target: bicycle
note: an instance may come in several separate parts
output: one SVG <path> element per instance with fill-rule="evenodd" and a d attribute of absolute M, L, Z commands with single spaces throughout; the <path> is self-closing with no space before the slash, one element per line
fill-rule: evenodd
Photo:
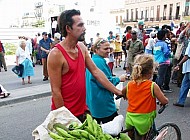
<path fill-rule="evenodd" d="M 181 132 L 178 126 L 174 123 L 167 122 L 167 123 L 162 124 L 161 126 L 157 128 L 155 122 L 145 137 L 145 140 L 156 140 L 156 137 L 161 133 L 164 131 L 166 131 L 165 135 L 163 136 L 163 140 L 181 140 Z M 119 133 L 126 133 L 130 131 L 133 131 L 134 133 L 132 140 L 141 140 L 142 138 L 142 136 L 138 135 L 138 133 L 134 127 L 133 128 L 127 129 L 124 130 Z M 158 110 L 158 114 L 160 114 L 164 111 L 167 106 L 168 105 L 164 105 Z M 118 96 L 114 99 L 118 100 L 117 99 L 121 98 L 121 96 Z M 158 102 L 157 103 L 158 105 Z"/>

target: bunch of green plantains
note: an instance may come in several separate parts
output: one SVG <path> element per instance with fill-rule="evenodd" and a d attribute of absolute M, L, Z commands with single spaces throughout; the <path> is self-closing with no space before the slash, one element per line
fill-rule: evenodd
<path fill-rule="evenodd" d="M 103 131 L 100 125 L 96 123 L 98 122 L 94 119 L 88 114 L 86 120 L 82 123 L 84 124 L 78 125 L 78 123 L 74 122 L 69 125 L 69 127 L 67 127 L 64 125 L 60 123 L 57 123 L 53 125 L 53 127 L 56 131 L 55 132 L 49 131 L 49 134 L 52 139 L 57 140 L 119 140 L 130 140 L 130 138 L 125 133 L 121 133 L 117 136 L 119 137 L 112 137 L 111 135 L 103 133 Z"/>

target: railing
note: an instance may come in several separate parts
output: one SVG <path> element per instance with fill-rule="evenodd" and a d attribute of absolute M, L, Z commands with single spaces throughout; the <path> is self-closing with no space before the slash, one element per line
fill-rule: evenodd
<path fill-rule="evenodd" d="M 144 21 L 153 21 L 151 22 L 156 21 L 169 20 L 180 20 L 180 15 L 176 16 L 166 16 L 162 17 L 150 18 L 145 18 Z M 129 22 L 134 22 L 138 20 L 135 19 L 127 19 L 129 20 L 123 19 L 123 21 L 124 23 Z"/>

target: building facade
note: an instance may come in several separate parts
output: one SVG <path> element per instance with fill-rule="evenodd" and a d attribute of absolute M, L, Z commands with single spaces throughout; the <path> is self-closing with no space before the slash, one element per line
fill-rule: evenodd
<path fill-rule="evenodd" d="M 124 9 L 119 9 L 111 10 L 111 12 L 110 13 L 115 16 L 115 21 L 117 26 L 118 25 L 136 24 L 138 20 L 144 20 L 147 26 L 165 24 L 170 24 L 171 21 L 175 21 L 173 22 L 178 23 L 181 21 L 185 19 L 185 17 L 189 16 L 189 6 L 190 0 L 125 0 L 125 4 Z"/>

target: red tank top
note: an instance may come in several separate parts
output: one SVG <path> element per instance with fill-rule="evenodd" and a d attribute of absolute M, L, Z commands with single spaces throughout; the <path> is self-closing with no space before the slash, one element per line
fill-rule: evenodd
<path fill-rule="evenodd" d="M 80 47 L 77 44 L 78 52 L 78 58 L 76 59 L 75 60 L 70 57 L 65 50 L 60 44 L 55 45 L 62 53 L 67 62 L 69 67 L 69 71 L 66 74 L 62 75 L 62 81 L 61 92 L 64 103 L 64 105 L 74 116 L 78 116 L 84 114 L 84 113 L 87 109 L 86 100 L 86 93 L 85 68 L 85 63 L 84 58 L 81 51 Z M 55 110 L 56 108 L 53 99 L 52 100 L 52 110 Z"/>

